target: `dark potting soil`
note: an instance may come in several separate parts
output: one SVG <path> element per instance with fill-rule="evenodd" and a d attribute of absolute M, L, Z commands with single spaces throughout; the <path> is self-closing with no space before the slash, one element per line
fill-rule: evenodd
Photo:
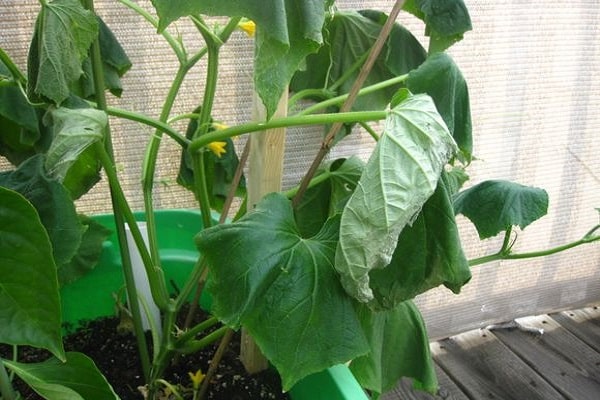
<path fill-rule="evenodd" d="M 140 400 L 144 398 L 138 388 L 144 384 L 138 356 L 136 340 L 131 333 L 118 333 L 119 318 L 113 317 L 84 322 L 75 332 L 66 336 L 64 342 L 66 351 L 77 351 L 85 354 L 92 359 L 122 400 Z M 211 382 L 207 399 L 221 400 L 256 400 L 260 399 L 281 400 L 289 399 L 288 394 L 282 393 L 280 379 L 276 372 L 270 370 L 251 376 L 247 375 L 239 358 L 239 336 L 235 335 L 231 342 Z M 210 346 L 195 354 L 179 357 L 176 364 L 169 367 L 165 374 L 164 379 L 179 389 L 180 394 L 186 399 L 192 399 L 191 381 L 188 372 L 194 373 L 200 368 L 205 374 L 219 341 L 214 346 Z M 50 357 L 48 352 L 36 348 L 19 347 L 19 362 L 40 362 Z M 15 386 L 25 400 L 37 400 L 42 399 L 22 382 L 16 378 Z M 12 347 L 0 345 L 0 356 L 9 357 Z M 175 399 L 174 396 L 161 395 L 157 400 L 166 400 Z M 85 399 L 89 400 L 104 400 L 102 399 Z"/>

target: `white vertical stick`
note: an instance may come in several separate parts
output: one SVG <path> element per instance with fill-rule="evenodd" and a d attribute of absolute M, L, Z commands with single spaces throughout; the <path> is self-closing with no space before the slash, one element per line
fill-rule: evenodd
<path fill-rule="evenodd" d="M 141 256 L 138 250 L 128 225 L 125 225 L 127 241 L 133 273 L 134 281 L 139 299 L 140 310 L 142 310 L 141 316 L 143 329 L 146 331 L 150 329 L 151 325 L 148 318 L 144 304 L 146 305 L 149 311 L 149 315 L 158 331 L 158 335 L 162 337 L 162 327 L 160 321 L 160 312 L 152 297 L 148 278 L 142 260 Z M 137 224 L 145 244 L 148 245 L 148 236 L 146 222 L 138 222 Z"/>

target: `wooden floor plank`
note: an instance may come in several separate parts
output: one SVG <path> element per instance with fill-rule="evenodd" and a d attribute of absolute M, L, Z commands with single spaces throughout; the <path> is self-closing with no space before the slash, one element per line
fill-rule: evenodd
<path fill-rule="evenodd" d="M 432 352 L 436 361 L 460 387 L 470 399 L 534 400 L 564 400 L 563 396 L 537 374 L 522 360 L 512 352 L 488 330 L 482 329 L 461 334 L 432 344 Z"/>
<path fill-rule="evenodd" d="M 566 311 L 550 315 L 555 320 L 562 326 L 597 351 L 600 352 L 600 307 L 595 306 L 573 311 Z"/>
<path fill-rule="evenodd" d="M 381 398 L 381 400 L 469 400 L 468 398 L 436 363 L 435 367 L 439 385 L 439 390 L 437 395 L 432 395 L 428 393 L 420 391 L 415 391 L 412 387 L 412 382 L 408 379 L 402 379 L 394 390 L 385 394 Z"/>
<path fill-rule="evenodd" d="M 544 334 L 537 335 L 519 329 L 494 331 L 495 335 L 507 346 L 527 362 L 532 368 L 549 382 L 567 398 L 573 400 L 598 400 L 600 396 L 600 354 L 562 327 L 554 320 L 547 315 L 517 319 L 518 323 L 529 328 L 544 329 Z"/>

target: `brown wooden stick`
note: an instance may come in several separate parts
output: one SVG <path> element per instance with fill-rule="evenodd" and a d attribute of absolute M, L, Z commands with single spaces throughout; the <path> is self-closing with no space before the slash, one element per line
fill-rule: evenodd
<path fill-rule="evenodd" d="M 385 42 L 389 36 L 396 19 L 404 4 L 405 0 L 397 0 L 392 9 L 389 16 L 381 30 L 368 56 L 348 94 L 347 98 L 340 109 L 340 112 L 346 112 L 351 109 L 367 77 L 371 71 L 382 49 Z M 341 123 L 334 123 L 322 143 L 319 151 L 305 176 L 301 182 L 299 189 L 293 200 L 292 206 L 297 207 L 309 184 L 323 160 L 330 150 L 333 141 L 343 124 Z"/>

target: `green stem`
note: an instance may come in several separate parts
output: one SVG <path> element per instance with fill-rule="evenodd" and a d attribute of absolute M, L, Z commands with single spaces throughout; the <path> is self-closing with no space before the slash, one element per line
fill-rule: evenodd
<path fill-rule="evenodd" d="M 27 80 L 25 76 L 16 65 L 4 50 L 0 47 L 0 61 L 7 67 L 11 74 L 14 80 L 19 81 L 23 86 Z"/>
<path fill-rule="evenodd" d="M 345 71 L 341 77 L 328 88 L 329 90 L 334 91 L 338 89 L 339 87 L 349 79 L 350 79 L 355 72 L 360 69 L 368 57 L 370 52 L 368 51 L 358 58 L 350 68 Z"/>
<path fill-rule="evenodd" d="M 154 178 L 159 149 L 162 138 L 162 131 L 157 129 L 147 145 L 142 168 L 142 188 L 147 231 L 151 257 L 155 264 L 160 266 L 160 257 L 158 247 L 158 238 L 152 197 L 154 184 Z M 175 77 L 171 85 L 159 117 L 159 123 L 164 125 L 170 129 L 170 126 L 164 123 L 169 116 L 177 95 L 185 77 L 189 69 L 186 65 L 180 64 Z M 180 137 L 188 143 L 187 139 Z"/>
<path fill-rule="evenodd" d="M 8 374 L 5 365 L 0 357 L 0 392 L 2 399 L 7 400 L 16 400 L 17 396 L 13 388 Z"/>
<path fill-rule="evenodd" d="M 474 259 L 469 261 L 469 266 L 475 266 L 490 262 L 501 260 L 510 260 L 542 257 L 555 254 L 578 246 L 594 242 L 600 240 L 600 236 L 594 236 L 586 235 L 581 239 L 567 244 L 544 250 L 524 253 L 510 253 L 510 251 L 503 251 L 490 255 Z"/>
<path fill-rule="evenodd" d="M 184 63 L 186 58 L 185 50 L 180 42 L 175 39 L 166 29 L 164 29 L 158 33 L 160 33 L 168 43 L 173 50 L 177 57 L 180 63 Z M 125 6 L 131 9 L 137 13 L 145 19 L 158 31 L 158 21 L 148 12 L 137 4 L 132 1 L 128 0 L 117 0 Z"/>
<path fill-rule="evenodd" d="M 150 359 L 142 322 L 141 312 L 137 298 L 137 292 L 133 278 L 133 270 L 129 253 L 122 212 L 128 203 L 119 200 L 119 191 L 122 195 L 115 173 L 112 182 L 109 182 L 114 217 L 126 285 L 130 301 L 130 309 L 132 314 L 136 339 L 142 368 L 145 378 L 148 378 L 150 369 Z M 97 38 L 91 45 L 90 55 L 97 108 L 106 111 L 108 107 L 104 91 L 105 85 L 103 67 L 99 42 Z M 97 154 L 107 174 L 112 170 L 114 163 L 114 156 L 111 137 L 110 126 L 107 125 L 104 145 L 99 142 L 94 145 Z M 94 13 L 94 0 L 85 0 L 85 7 Z M 140 234 L 141 244 L 136 244 L 140 250 L 145 247 Z"/>
<path fill-rule="evenodd" d="M 308 125 L 316 125 L 329 124 L 337 122 L 345 123 L 349 122 L 374 121 L 385 119 L 387 116 L 387 111 L 362 111 L 360 112 L 354 112 L 323 114 L 309 115 L 296 115 L 288 117 L 278 118 L 274 118 L 266 122 L 253 122 L 235 126 L 221 130 L 210 132 L 192 141 L 188 147 L 188 151 L 194 152 L 212 142 L 222 140 L 243 134 L 275 128 Z"/>
<path fill-rule="evenodd" d="M 181 335 L 177 338 L 176 343 L 184 343 L 189 340 L 193 339 L 195 337 L 200 333 L 213 326 L 219 323 L 218 319 L 215 317 L 211 317 L 206 320 L 196 325 Z"/>
<path fill-rule="evenodd" d="M 380 138 L 378 134 L 365 122 L 359 122 L 360 126 L 373 138 L 375 142 L 378 142 Z"/>
<path fill-rule="evenodd" d="M 179 294 L 176 300 L 176 309 L 179 310 L 185 303 L 192 292 L 196 286 L 206 267 L 206 262 L 204 257 L 200 257 L 196 262 L 189 276 Z"/>
<path fill-rule="evenodd" d="M 317 97 L 323 99 L 329 99 L 333 97 L 333 92 L 326 89 L 306 89 L 292 95 L 288 100 L 288 109 L 292 109 L 295 104 L 302 99 L 308 97 Z"/>
<path fill-rule="evenodd" d="M 148 278 L 153 299 L 156 304 L 161 310 L 165 310 L 169 300 L 169 296 L 167 292 L 164 275 L 161 269 L 153 265 L 151 257 L 146 247 L 142 236 L 134 216 L 127 202 L 119 182 L 113 163 L 103 147 L 101 145 L 96 147 L 96 153 L 104 169 L 111 187 L 115 193 L 115 202 L 123 215 L 125 222 L 129 225 L 135 243 L 140 253 Z"/>
<path fill-rule="evenodd" d="M 107 114 L 113 116 L 137 122 L 157 129 L 160 134 L 165 133 L 179 144 L 185 149 L 189 145 L 190 141 L 163 121 L 153 119 L 145 115 L 131 111 L 109 106 L 106 109 Z M 90 104 L 95 105 L 91 101 Z"/>
<path fill-rule="evenodd" d="M 331 172 L 327 171 L 324 172 L 319 174 L 312 178 L 307 188 L 307 190 L 327 180 L 332 176 Z M 283 193 L 288 199 L 292 199 L 297 193 L 299 189 L 299 185 L 296 186 L 292 188 L 291 188 L 284 192 Z"/>
<path fill-rule="evenodd" d="M 208 50 L 207 61 L 207 71 L 202 104 L 196 130 L 193 136 L 194 139 L 205 135 L 208 131 L 210 127 L 212 110 L 217 86 L 219 59 L 219 49 L 222 44 L 221 40 L 217 37 L 208 29 L 200 18 L 196 17 L 191 17 L 193 22 L 203 37 Z M 206 154 L 202 151 L 191 153 L 193 164 L 194 188 L 195 194 L 200 207 L 204 230 L 212 225 L 210 201 L 208 191 L 207 178 L 204 159 Z"/>
<path fill-rule="evenodd" d="M 193 341 L 187 345 L 184 352 L 188 354 L 194 353 L 201 350 L 207 346 L 213 344 L 217 340 L 224 336 L 231 328 L 226 326 L 222 326 L 209 334 L 205 336 L 201 339 Z"/>
<path fill-rule="evenodd" d="M 345 102 L 349 95 L 348 93 L 343 95 L 337 96 L 321 102 L 309 107 L 296 114 L 296 116 L 312 114 L 320 110 L 325 109 L 332 106 L 341 104 Z M 396 77 L 365 87 L 358 91 L 358 96 L 366 95 L 385 88 L 404 82 L 408 78 L 408 74 L 407 74 Z"/>

